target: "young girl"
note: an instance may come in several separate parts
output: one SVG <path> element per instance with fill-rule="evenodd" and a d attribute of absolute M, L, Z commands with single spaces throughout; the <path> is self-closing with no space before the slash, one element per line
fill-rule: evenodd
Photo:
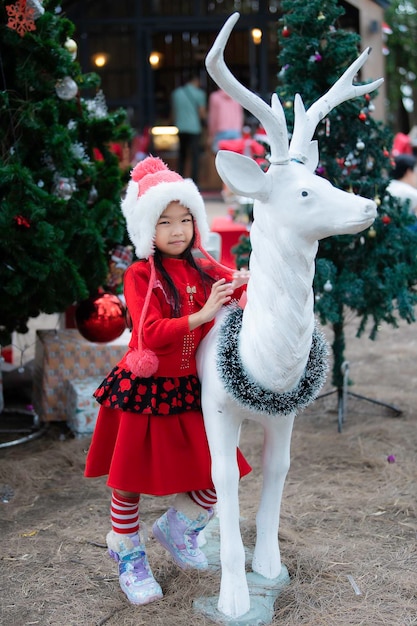
<path fill-rule="evenodd" d="M 119 584 L 131 603 L 145 604 L 162 597 L 162 590 L 151 572 L 143 540 L 139 533 L 139 494 L 161 496 L 175 494 L 173 505 L 153 526 L 154 537 L 165 547 L 180 567 L 202 569 L 208 566 L 206 558 L 197 545 L 198 534 L 212 518 L 216 495 L 211 477 L 211 461 L 200 404 L 200 386 L 197 376 L 195 354 L 200 341 L 211 328 L 216 313 L 234 297 L 239 297 L 248 274 L 228 272 L 205 252 L 202 242 L 208 233 L 204 203 L 194 183 L 171 171 L 159 158 L 149 157 L 134 167 L 122 207 L 130 237 L 140 260 L 129 267 L 124 276 L 124 290 L 127 308 L 132 322 L 132 334 L 127 353 L 96 390 L 95 397 L 101 405 L 86 464 L 85 476 L 90 477 L 108 475 L 108 485 L 112 488 L 111 515 L 112 530 L 106 535 L 109 554 L 119 563 Z M 251 469 L 237 449 L 241 476 Z M 191 251 L 198 248 L 209 259 L 195 259 Z"/>

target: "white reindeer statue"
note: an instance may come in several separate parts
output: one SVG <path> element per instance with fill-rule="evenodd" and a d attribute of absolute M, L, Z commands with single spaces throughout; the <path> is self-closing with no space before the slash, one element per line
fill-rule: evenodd
<path fill-rule="evenodd" d="M 257 534 L 252 563 L 253 571 L 266 579 L 277 579 L 281 571 L 278 531 L 282 493 L 290 462 L 290 443 L 295 414 L 316 397 L 326 377 L 328 350 L 322 335 L 315 327 L 312 286 L 318 241 L 331 235 L 354 234 L 370 226 L 376 217 L 376 205 L 373 201 L 335 188 L 326 180 L 313 174 L 318 162 L 318 143 L 312 139 L 317 124 L 338 104 L 378 88 L 383 78 L 365 85 L 353 85 L 353 79 L 368 57 L 370 50 L 365 50 L 326 94 L 306 111 L 299 95 L 295 97 L 295 124 L 290 146 L 284 112 L 275 93 L 270 106 L 238 82 L 226 66 L 223 55 L 224 49 L 239 13 L 233 13 L 225 23 L 206 58 L 207 72 L 221 88 L 259 119 L 267 134 L 270 144 L 270 167 L 265 174 L 251 158 L 221 150 L 216 157 L 216 166 L 222 179 L 236 194 L 254 198 L 254 220 L 250 233 L 252 249 L 246 308 L 229 306 L 219 314 L 214 326 L 198 350 L 198 369 L 202 384 L 202 405 L 212 460 L 212 474 L 217 493 L 220 534 L 221 585 L 217 607 L 222 617 L 229 619 L 245 615 L 250 609 L 250 598 L 245 570 L 245 554 L 240 532 L 238 491 L 239 477 L 236 454 L 241 425 L 244 420 L 254 420 L 264 427 L 263 470 L 263 487 L 256 519 Z"/>

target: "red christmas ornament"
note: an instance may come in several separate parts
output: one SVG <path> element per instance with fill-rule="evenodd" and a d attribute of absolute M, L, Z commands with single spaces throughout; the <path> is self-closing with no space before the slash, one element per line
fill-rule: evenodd
<path fill-rule="evenodd" d="M 96 296 L 86 299 L 78 304 L 75 311 L 75 317 L 76 325 L 81 335 L 89 341 L 100 343 L 106 343 L 114 340 L 122 334 L 126 327 L 126 317 L 125 308 L 122 302 L 116 295 L 109 293 L 102 293 Z"/>
<path fill-rule="evenodd" d="M 289 37 L 290 33 L 290 31 L 288 27 L 286 26 L 284 26 L 282 30 L 282 36 L 286 38 Z"/>
<path fill-rule="evenodd" d="M 387 215 L 383 215 L 381 219 L 382 223 L 386 225 L 390 223 L 391 222 L 391 218 Z"/>
<path fill-rule="evenodd" d="M 365 96 L 364 96 L 366 101 L 368 102 L 372 99 L 371 98 L 370 94 L 365 94 Z"/>
<path fill-rule="evenodd" d="M 30 228 L 31 226 L 31 224 L 29 220 L 23 216 L 21 215 L 17 215 L 13 217 L 13 219 L 17 226 L 24 228 Z"/>
<path fill-rule="evenodd" d="M 359 112 L 358 118 L 362 121 L 364 122 L 367 118 L 366 112 L 365 114 L 363 111 L 360 114 Z"/>

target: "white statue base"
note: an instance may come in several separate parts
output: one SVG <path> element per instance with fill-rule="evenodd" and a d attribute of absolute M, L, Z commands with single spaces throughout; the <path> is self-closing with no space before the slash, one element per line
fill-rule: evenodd
<path fill-rule="evenodd" d="M 268 579 L 254 572 L 248 572 L 247 577 L 250 595 L 250 610 L 239 618 L 229 618 L 218 610 L 218 596 L 202 597 L 195 600 L 193 604 L 194 610 L 208 618 L 215 623 L 230 626 L 265 626 L 271 623 L 274 615 L 274 604 L 282 589 L 290 583 L 290 579 L 287 568 L 283 564 L 280 576 L 274 579 Z M 203 549 L 207 557 L 210 570 L 221 571 L 219 554 L 220 548 L 220 533 L 218 517 L 214 517 L 204 531 L 205 543 Z M 252 555 L 246 550 L 246 559 L 250 562 Z"/>

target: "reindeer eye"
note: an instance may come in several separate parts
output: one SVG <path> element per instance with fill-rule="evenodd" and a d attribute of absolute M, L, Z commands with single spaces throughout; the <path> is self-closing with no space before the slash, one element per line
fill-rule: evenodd
<path fill-rule="evenodd" d="M 308 196 L 308 192 L 304 190 L 301 195 L 304 197 L 307 197 Z"/>

